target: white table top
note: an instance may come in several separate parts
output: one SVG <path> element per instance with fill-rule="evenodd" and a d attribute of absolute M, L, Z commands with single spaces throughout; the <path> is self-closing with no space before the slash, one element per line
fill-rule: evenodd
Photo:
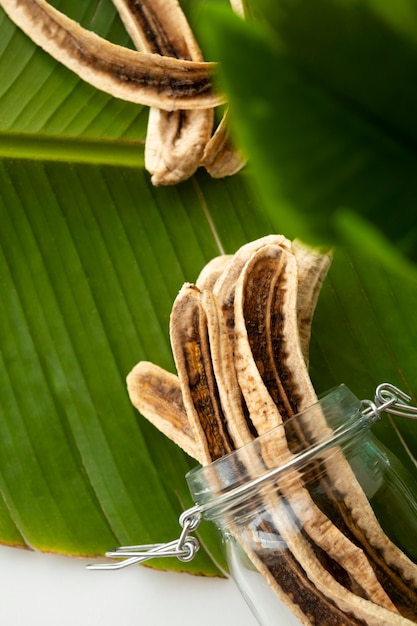
<path fill-rule="evenodd" d="M 233 617 L 230 626 L 256 626 L 257 622 L 231 580 L 211 579 L 169 572 L 158 572 L 142 566 L 138 566 L 112 572 L 88 571 L 84 567 L 87 561 L 53 555 L 47 555 L 4 547 L 0 547 L 0 623 L 9 626 L 112 626 L 118 624 L 125 626 L 214 626 L 224 626 L 219 619 L 223 607 L 233 604 Z"/>

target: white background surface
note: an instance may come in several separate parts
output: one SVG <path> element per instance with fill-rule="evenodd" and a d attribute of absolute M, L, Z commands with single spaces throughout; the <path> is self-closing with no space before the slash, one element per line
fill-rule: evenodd
<path fill-rule="evenodd" d="M 159 572 L 139 566 L 111 572 L 97 571 L 88 571 L 84 568 L 87 561 L 52 555 L 46 555 L 0 546 L 0 624 L 7 626 L 206 626 L 256 626 L 257 622 L 231 580 L 210 579 L 169 572 Z M 221 618 L 229 613 L 230 617 Z"/>

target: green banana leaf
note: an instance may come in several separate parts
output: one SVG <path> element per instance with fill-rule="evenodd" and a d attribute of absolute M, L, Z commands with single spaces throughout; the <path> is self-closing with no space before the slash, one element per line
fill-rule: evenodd
<path fill-rule="evenodd" d="M 196 463 L 152 427 L 129 404 L 124 377 L 139 360 L 147 359 L 173 371 L 168 334 L 169 309 L 183 281 L 193 281 L 205 263 L 220 252 L 233 252 L 243 243 L 275 231 L 316 244 L 335 245 L 334 261 L 319 301 L 313 329 L 310 371 L 318 393 L 344 381 L 360 397 L 371 397 L 377 384 L 387 380 L 415 394 L 417 276 L 414 264 L 417 255 L 414 109 L 417 99 L 412 79 L 417 30 L 413 5 L 404 0 L 394 9 L 384 2 L 321 1 L 313 12 L 308 2 L 272 2 L 252 6 L 253 22 L 242 23 L 225 8 L 202 12 L 200 4 L 187 6 L 209 58 L 220 59 L 219 81 L 230 101 L 234 134 L 250 158 L 248 168 L 232 178 L 214 181 L 201 171 L 189 181 L 172 188 L 153 188 L 143 166 L 143 143 L 146 131 L 147 109 L 115 100 L 85 84 L 35 46 L 0 12 L 0 495 L 0 540 L 5 543 L 70 554 L 98 555 L 115 545 L 171 540 L 178 535 L 178 515 L 191 504 L 183 476 Z M 66 0 L 55 5 L 85 26 L 124 46 L 130 43 L 110 1 L 75 6 Z M 416 476 L 417 426 L 409 421 L 384 419 L 375 430 Z M 160 566 L 216 575 L 223 563 L 219 541 L 210 527 L 201 529 L 204 548 L 192 564 L 165 561 Z M 399 113 L 392 97 L 391 84 L 403 99 Z M 390 49 L 396 53 L 388 64 Z"/>
<path fill-rule="evenodd" d="M 292 3 L 263 0 L 255 5 L 262 8 L 261 23 L 246 24 L 223 9 L 206 11 L 210 27 L 200 30 L 213 58 L 220 61 L 219 85 L 227 93 L 236 134 L 250 156 L 251 183 L 276 230 L 317 244 L 336 243 L 334 262 L 320 298 L 312 333 L 311 374 L 317 389 L 322 390 L 344 381 L 360 396 L 372 397 L 376 384 L 389 379 L 413 396 L 417 356 L 415 312 L 417 243 L 416 119 L 411 115 L 417 96 L 411 79 L 417 63 L 417 9 L 414 3 L 404 0 L 394 9 L 386 2 L 324 0 L 313 4 L 302 0 Z M 374 428 L 382 440 L 398 455 L 416 476 L 417 426 L 405 420 L 385 420 Z"/>

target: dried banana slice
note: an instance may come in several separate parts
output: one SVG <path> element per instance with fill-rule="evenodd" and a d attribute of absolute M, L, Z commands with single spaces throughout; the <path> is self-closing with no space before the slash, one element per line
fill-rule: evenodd
<path fill-rule="evenodd" d="M 247 160 L 240 151 L 233 146 L 230 139 L 228 124 L 228 115 L 226 112 L 222 118 L 213 135 L 206 146 L 202 158 L 201 163 L 206 169 L 212 178 L 221 178 L 234 175 L 242 169 L 246 164 Z"/>
<path fill-rule="evenodd" d="M 297 264 L 298 281 L 297 298 L 297 316 L 298 332 L 301 350 L 306 364 L 308 364 L 310 337 L 312 320 L 321 288 L 330 266 L 332 259 L 332 254 L 302 245 L 299 241 L 295 240 L 292 244 L 292 250 L 295 256 Z"/>
<path fill-rule="evenodd" d="M 215 107 L 225 100 L 221 97 L 212 93 L 211 78 L 216 64 L 182 60 L 134 51 L 124 47 L 115 45 L 85 29 L 50 5 L 44 0 L 0 0 L 0 5 L 17 26 L 21 28 L 34 42 L 88 83 L 113 96 L 134 103 L 152 106 L 169 111 L 181 109 L 205 109 Z"/>
<path fill-rule="evenodd" d="M 214 118 L 213 108 L 190 111 L 182 110 L 169 112 L 155 107 L 150 108 L 145 149 L 145 167 L 152 175 L 152 182 L 155 186 L 172 184 L 176 184 L 190 177 L 198 169 L 206 145 L 210 140 Z M 178 2 L 173 0 L 112 0 L 116 7 L 137 49 L 147 53 L 157 54 L 166 57 L 202 62 L 203 56 Z"/>
<path fill-rule="evenodd" d="M 214 285 L 229 265 L 233 258 L 233 255 L 228 255 L 224 254 L 214 258 L 204 266 L 197 278 L 196 285 L 200 290 L 209 290 L 213 291 Z"/>
<path fill-rule="evenodd" d="M 181 386 L 185 408 L 196 439 L 204 451 L 206 464 L 232 451 L 234 447 L 221 405 L 211 359 L 209 340 L 206 315 L 202 306 L 200 297 L 201 293 L 195 285 L 185 284 L 175 300 L 171 315 L 170 329 L 171 343 L 175 362 Z"/>
<path fill-rule="evenodd" d="M 198 445 L 194 437 L 183 402 L 181 389 L 178 377 L 150 362 L 142 361 L 135 366 L 127 377 L 127 384 L 129 396 L 132 403 L 152 424 L 184 450 L 188 454 L 202 464 L 205 458 L 202 450 Z"/>

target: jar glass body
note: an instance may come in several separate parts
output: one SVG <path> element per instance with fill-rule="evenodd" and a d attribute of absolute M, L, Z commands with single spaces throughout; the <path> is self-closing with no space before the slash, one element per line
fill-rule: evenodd
<path fill-rule="evenodd" d="M 378 562 L 387 545 L 397 545 L 406 564 L 417 562 L 417 488 L 413 480 L 397 460 L 373 436 L 370 430 L 373 421 L 363 413 L 361 403 L 343 384 L 313 406 L 246 446 L 209 465 L 190 472 L 187 479 L 194 501 L 203 507 L 204 518 L 216 524 L 223 537 L 230 572 L 258 621 L 262 626 L 293 625 L 301 623 L 340 624 L 345 613 L 353 616 L 351 623 L 361 623 L 361 611 L 372 611 L 369 602 L 374 591 L 368 591 L 366 577 L 372 578 L 372 571 L 362 578 L 364 563 L 355 561 L 361 551 L 376 571 L 384 567 Z M 414 621 L 413 608 L 408 608 L 399 600 L 401 613 Z M 387 559 L 392 559 L 393 548 L 387 548 Z M 387 611 L 392 598 L 385 600 L 381 591 Z"/>

